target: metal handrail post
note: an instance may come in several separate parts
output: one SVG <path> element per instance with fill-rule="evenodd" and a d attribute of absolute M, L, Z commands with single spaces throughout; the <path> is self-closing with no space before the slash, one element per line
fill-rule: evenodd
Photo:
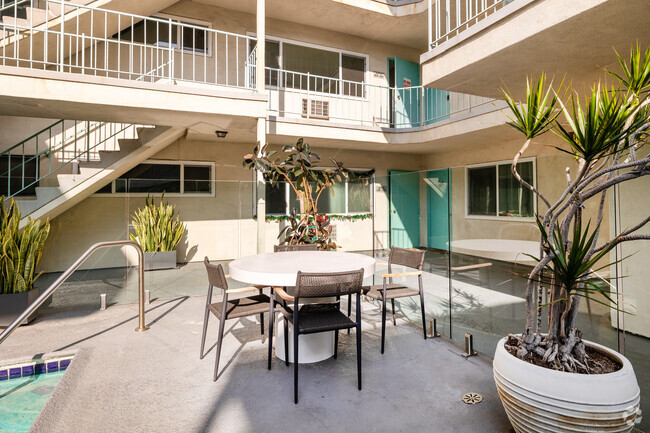
<path fill-rule="evenodd" d="M 75 271 L 76 271 L 91 254 L 98 249 L 102 248 L 118 246 L 131 246 L 135 248 L 138 253 L 139 277 L 139 324 L 135 331 L 140 333 L 149 329 L 145 324 L 145 302 L 144 275 L 144 254 L 140 245 L 133 241 L 127 240 L 119 240 L 117 241 L 108 241 L 96 243 L 89 248 L 44 292 L 16 319 L 0 334 L 0 344 L 6 340 L 9 336 L 20 324 L 49 298 L 70 276 Z"/>

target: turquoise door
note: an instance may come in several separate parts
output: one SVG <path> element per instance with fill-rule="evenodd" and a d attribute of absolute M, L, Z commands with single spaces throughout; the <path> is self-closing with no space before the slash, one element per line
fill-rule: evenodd
<path fill-rule="evenodd" d="M 420 246 L 420 212 L 419 173 L 415 172 L 394 170 L 389 170 L 389 215 L 390 237 L 390 245 L 405 248 L 410 248 Z"/>
<path fill-rule="evenodd" d="M 450 226 L 451 212 L 449 206 L 451 189 L 450 174 L 450 169 L 436 170 L 428 171 L 424 180 L 427 193 L 427 247 L 443 250 L 448 250 L 448 242 L 450 231 Z"/>
<path fill-rule="evenodd" d="M 419 85 L 420 85 L 420 64 L 408 61 L 396 57 L 388 61 L 394 61 L 394 86 L 396 90 L 393 95 L 394 99 L 394 108 L 395 112 L 394 119 L 395 127 L 400 128 L 419 126 L 420 120 L 420 101 L 421 97 Z M 389 76 L 389 82 L 393 81 Z M 391 70 L 389 65 L 389 71 Z"/>
<path fill-rule="evenodd" d="M 450 102 L 449 91 L 430 88 L 425 88 L 425 124 L 431 124 L 449 118 L 450 110 Z"/>

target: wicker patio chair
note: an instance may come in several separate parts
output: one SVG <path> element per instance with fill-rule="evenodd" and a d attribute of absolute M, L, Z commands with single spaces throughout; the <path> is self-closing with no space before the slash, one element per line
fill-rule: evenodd
<path fill-rule="evenodd" d="M 393 323 L 396 324 L 395 317 L 395 299 L 399 298 L 415 296 L 419 295 L 420 299 L 424 337 L 426 340 L 426 327 L 424 297 L 422 278 L 422 269 L 425 255 L 425 251 L 392 247 L 390 252 L 388 264 L 388 273 L 382 275 L 383 281 L 381 285 L 377 285 L 367 286 L 363 288 L 364 294 L 368 297 L 382 302 L 382 322 L 381 353 L 384 353 L 385 330 L 386 320 L 386 300 L 391 301 Z M 418 290 L 410 288 L 403 284 L 393 283 L 393 277 L 418 276 Z M 392 273 L 392 269 L 391 265 L 399 265 L 416 269 L 414 272 Z"/>
<path fill-rule="evenodd" d="M 200 359 L 204 358 L 204 350 L 208 321 L 211 312 L 219 319 L 219 330 L 213 381 L 217 381 L 220 355 L 226 320 L 231 319 L 252 316 L 259 314 L 260 318 L 261 334 L 264 335 L 264 313 L 269 311 L 272 323 L 274 307 L 270 297 L 264 294 L 256 287 L 246 287 L 235 289 L 228 289 L 227 281 L 221 264 L 216 265 L 209 262 L 209 258 L 205 257 L 204 262 L 207 271 L 209 284 L 206 302 L 200 354 Z M 224 297 L 221 302 L 212 303 L 213 287 L 221 289 Z M 233 299 L 229 299 L 229 295 L 248 292 L 257 291 L 257 295 Z M 269 353 L 268 368 L 271 368 L 271 357 L 272 333 L 269 339 Z"/>
<path fill-rule="evenodd" d="M 298 370 L 299 348 L 299 335 L 324 332 L 335 331 L 335 338 L 334 359 L 337 355 L 339 330 L 356 328 L 358 389 L 362 390 L 361 369 L 361 321 L 360 298 L 363 276 L 363 269 L 356 271 L 333 273 L 298 273 L 296 285 L 291 296 L 283 288 L 276 288 L 276 293 L 287 302 L 282 309 L 284 315 L 285 325 L 284 335 L 285 341 L 285 361 L 288 366 L 288 321 L 293 324 L 294 403 L 298 404 Z M 354 321 L 340 311 L 340 297 L 349 294 L 356 294 L 357 306 Z M 335 296 L 336 302 L 311 303 L 300 306 L 300 300 Z"/>

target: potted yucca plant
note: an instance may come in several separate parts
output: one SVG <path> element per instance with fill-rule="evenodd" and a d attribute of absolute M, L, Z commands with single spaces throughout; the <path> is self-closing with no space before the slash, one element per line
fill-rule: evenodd
<path fill-rule="evenodd" d="M 49 234 L 50 228 L 49 220 L 42 225 L 40 221 L 28 218 L 27 223 L 23 229 L 19 229 L 21 218 L 21 213 L 12 198 L 7 209 L 4 205 L 5 199 L 3 195 L 0 200 L 0 327 L 5 327 L 9 325 L 32 303 L 39 297 L 39 290 L 33 285 L 40 274 L 34 271 L 40 260 L 45 242 Z M 26 319 L 24 323 L 28 323 L 36 317 L 36 311 Z"/>
<path fill-rule="evenodd" d="M 650 239 L 650 234 L 641 230 L 650 222 L 649 215 L 610 239 L 606 239 L 606 226 L 603 222 L 609 191 L 618 185 L 650 174 L 650 155 L 648 147 L 650 124 L 650 49 L 643 54 L 638 46 L 632 50 L 629 63 L 618 57 L 622 72 L 611 76 L 621 84 L 610 89 L 597 83 L 583 100 L 572 93 L 564 102 L 551 85 L 545 85 L 543 74 L 535 85 L 528 84 L 526 104 L 516 104 L 507 91 L 503 93 L 513 116 L 510 124 L 527 138 L 512 163 L 512 171 L 517 180 L 537 196 L 545 213 L 538 215 L 540 247 L 536 265 L 529 274 L 526 292 L 526 324 L 521 334 L 512 334 L 498 342 L 493 363 L 495 380 L 503 405 L 516 431 L 631 431 L 639 414 L 639 387 L 630 361 L 613 350 L 583 338 L 578 321 L 580 303 L 583 298 L 617 309 L 624 309 L 607 285 L 599 282 L 597 272 L 612 265 L 610 255 L 621 243 Z M 534 138 L 550 130 L 566 142 L 566 146 L 558 149 L 572 156 L 573 165 L 557 175 L 566 178 L 566 189 L 557 197 L 551 198 L 524 181 L 517 171 L 518 161 Z M 586 204 L 592 203 L 597 211 L 590 221 L 583 213 Z"/>
<path fill-rule="evenodd" d="M 171 269 L 176 267 L 176 248 L 185 231 L 185 226 L 175 214 L 175 207 L 164 201 L 164 193 L 158 205 L 155 205 L 153 197 L 148 196 L 144 207 L 137 210 L 134 214 L 132 222 L 132 227 L 135 233 L 130 234 L 130 238 L 142 247 L 145 257 L 145 270 Z"/>

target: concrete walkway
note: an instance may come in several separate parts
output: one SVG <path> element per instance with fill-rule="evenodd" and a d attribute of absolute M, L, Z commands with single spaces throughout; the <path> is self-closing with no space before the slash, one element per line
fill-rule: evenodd
<path fill-rule="evenodd" d="M 512 431 L 496 392 L 490 362 L 480 357 L 466 359 L 460 356 L 462 350 L 441 338 L 423 341 L 421 331 L 401 320 L 395 325 L 387 324 L 386 354 L 379 354 L 380 316 L 374 305 L 363 303 L 363 391 L 356 390 L 355 335 L 341 334 L 338 358 L 300 367 L 299 405 L 293 404 L 293 369 L 274 357 L 271 372 L 266 369 L 267 345 L 260 342 L 259 323 L 249 318 L 227 321 L 219 381 L 211 382 L 218 320 L 211 319 L 207 345 L 212 351 L 202 360 L 198 360 L 205 297 L 180 297 L 154 302 L 148 307 L 147 322 L 151 329 L 142 333 L 133 332 L 137 322 L 137 305 L 116 305 L 104 311 L 69 312 L 48 316 L 15 332 L 0 348 L 0 360 L 18 358 L 27 360 L 41 353 L 78 351 L 76 357 L 31 429 L 37 432 L 320 432 L 501 432 Z M 473 406 L 462 403 L 460 399 L 465 392 L 478 392 L 484 396 L 483 402 Z"/>

